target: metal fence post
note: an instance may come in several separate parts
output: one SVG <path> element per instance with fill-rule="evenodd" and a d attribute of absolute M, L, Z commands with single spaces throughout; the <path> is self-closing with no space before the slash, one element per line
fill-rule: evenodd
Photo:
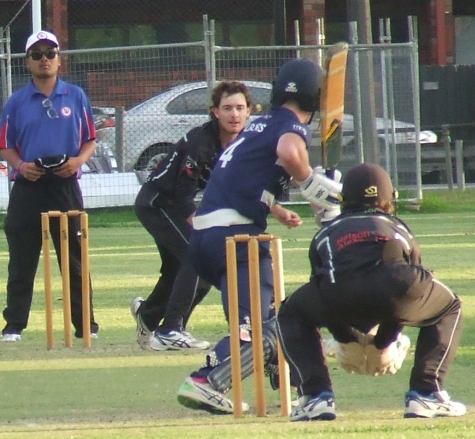
<path fill-rule="evenodd" d="M 124 116 L 125 112 L 123 106 L 119 106 L 115 108 L 115 150 L 117 165 L 119 172 L 125 172 L 124 153 Z"/>
<path fill-rule="evenodd" d="M 456 173 L 457 187 L 461 190 L 465 190 L 465 176 L 464 172 L 463 151 L 463 140 L 455 140 L 455 147 L 456 169 Z"/>
<path fill-rule="evenodd" d="M 454 186 L 453 177 L 452 164 L 451 151 L 451 147 L 450 143 L 451 143 L 450 133 L 449 129 L 447 125 L 442 125 L 443 136 L 443 140 L 445 153 L 445 160 L 446 174 L 447 182 L 449 190 L 453 190 Z"/>

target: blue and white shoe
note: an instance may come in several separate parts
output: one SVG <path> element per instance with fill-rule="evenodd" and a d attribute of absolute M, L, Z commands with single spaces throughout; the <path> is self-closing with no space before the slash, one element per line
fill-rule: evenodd
<path fill-rule="evenodd" d="M 320 394 L 312 396 L 306 395 L 299 398 L 300 406 L 292 411 L 290 417 L 290 421 L 334 420 L 336 418 L 335 409 L 334 394 L 331 392 L 321 392 Z"/>
<path fill-rule="evenodd" d="M 199 349 L 204 350 L 209 349 L 210 345 L 209 341 L 198 340 L 189 333 L 185 331 L 172 331 L 164 333 L 156 331 L 151 342 L 150 349 L 159 351 L 170 350 Z"/>
<path fill-rule="evenodd" d="M 180 404 L 188 408 L 196 410 L 203 410 L 215 414 L 233 414 L 233 402 L 223 394 L 214 389 L 208 381 L 204 378 L 192 377 L 188 377 L 184 382 L 179 389 L 177 399 Z M 250 407 L 243 401 L 242 406 L 243 412 L 248 411 Z"/>
<path fill-rule="evenodd" d="M 446 391 L 434 392 L 428 396 L 424 396 L 413 390 L 406 393 L 405 398 L 405 407 L 404 418 L 423 418 L 446 417 L 457 417 L 466 414 L 466 408 L 464 404 L 452 401 Z"/>
<path fill-rule="evenodd" d="M 150 350 L 153 337 L 154 333 L 150 331 L 143 321 L 139 313 L 139 309 L 144 300 L 142 297 L 138 296 L 132 300 L 130 307 L 130 312 L 136 323 L 136 328 L 137 342 L 143 350 Z"/>

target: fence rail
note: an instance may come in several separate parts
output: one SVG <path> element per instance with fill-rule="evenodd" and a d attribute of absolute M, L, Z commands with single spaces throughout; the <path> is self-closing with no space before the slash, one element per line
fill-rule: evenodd
<path fill-rule="evenodd" d="M 252 81 L 253 108 L 251 119 L 261 114 L 269 107 L 271 83 L 281 65 L 290 58 L 307 57 L 319 63 L 329 46 L 293 46 L 225 47 L 215 45 L 212 32 L 205 27 L 202 42 L 62 51 L 62 78 L 80 86 L 86 91 L 97 113 L 98 150 L 90 166 L 84 169 L 86 174 L 110 173 L 116 175 L 107 206 L 130 204 L 133 197 L 129 190 L 136 191 L 152 165 L 171 149 L 173 144 L 191 128 L 207 121 L 210 91 L 215 82 L 225 79 Z M 388 44 L 350 45 L 345 103 L 345 116 L 342 160 L 339 166 L 344 173 L 351 166 L 364 160 L 367 145 L 361 145 L 361 133 L 370 129 L 373 135 L 371 148 L 377 153 L 377 161 L 388 170 L 396 184 L 406 190 L 408 197 L 417 198 L 421 195 L 420 160 L 420 143 L 427 140 L 419 130 L 418 95 L 418 83 L 414 73 L 417 60 L 417 47 L 414 43 Z M 16 91 L 30 79 L 24 65 L 24 54 L 9 54 L 8 41 L 3 40 L 0 49 L 2 85 L 9 83 L 3 90 Z M 319 121 L 317 116 L 311 126 L 314 135 L 309 152 L 313 166 L 320 163 Z M 130 175 L 138 176 L 139 185 L 131 185 Z M 368 65 L 372 80 L 366 83 Z M 125 194 L 122 200 L 117 192 L 121 187 Z M 0 208 L 4 207 L 2 194 L 0 186 Z M 371 111 L 370 121 L 361 116 Z M 2 107 L 8 97 L 4 91 Z M 369 100 L 371 108 L 364 107 Z M 182 88 L 168 91 L 172 87 Z"/>

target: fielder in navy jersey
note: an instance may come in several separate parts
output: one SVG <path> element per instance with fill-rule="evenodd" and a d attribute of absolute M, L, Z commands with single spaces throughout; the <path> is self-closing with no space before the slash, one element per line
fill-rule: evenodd
<path fill-rule="evenodd" d="M 282 207 L 275 202 L 288 185 L 291 178 L 312 205 L 325 211 L 327 219 L 334 216 L 340 211 L 337 196 L 342 186 L 329 178 L 319 169 L 314 170 L 309 166 L 308 150 L 310 132 L 308 125 L 319 106 L 321 71 L 317 65 L 306 59 L 288 61 L 280 70 L 273 84 L 270 113 L 252 122 L 220 157 L 212 173 L 193 223 L 194 228 L 190 241 L 190 256 L 199 276 L 220 290 L 225 314 L 228 320 L 228 307 L 225 244 L 226 237 L 240 234 L 259 235 L 267 230 L 267 216 L 271 213 L 283 224 L 289 227 L 298 227 L 302 222 L 297 214 Z M 232 402 L 223 395 L 229 388 L 229 362 L 230 354 L 229 337 L 225 336 L 206 357 L 205 365 L 191 374 L 179 389 L 178 401 L 189 408 L 228 413 L 232 413 Z M 262 319 L 267 363 L 275 358 L 276 350 L 275 321 L 272 308 L 273 288 L 271 259 L 267 243 L 260 243 L 260 272 Z M 247 249 L 245 244 L 237 243 L 240 334 L 242 350 L 251 346 L 249 289 Z M 248 407 L 243 403 L 244 411 Z"/>
<path fill-rule="evenodd" d="M 4 227 L 9 249 L 9 257 L 7 291 L 7 305 L 3 312 L 6 324 L 2 332 L 2 341 L 17 342 L 21 340 L 21 333 L 27 327 L 36 272 L 42 245 L 41 224 L 41 212 L 52 211 L 84 210 L 81 188 L 78 182 L 82 166 L 94 153 L 96 146 L 96 135 L 91 106 L 83 90 L 75 85 L 64 82 L 57 76 L 60 63 L 59 45 L 56 36 L 50 32 L 40 31 L 31 35 L 26 42 L 26 67 L 32 75 L 32 81 L 12 95 L 5 105 L 0 120 L 0 154 L 11 165 L 10 181 L 14 182 L 10 195 Z M 91 323 L 89 328 L 82 328 L 82 281 L 79 231 L 79 218 L 72 217 L 69 226 L 71 301 L 71 316 L 76 338 L 83 337 L 83 330 L 90 331 L 94 338 L 99 328 L 94 319 L 91 288 Z M 51 218 L 51 233 L 56 252 L 60 261 L 59 218 Z"/>

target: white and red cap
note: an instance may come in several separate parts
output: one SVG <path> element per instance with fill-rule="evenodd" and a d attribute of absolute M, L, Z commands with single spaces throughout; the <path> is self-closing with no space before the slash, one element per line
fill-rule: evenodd
<path fill-rule="evenodd" d="M 59 48 L 59 44 L 57 38 L 53 33 L 46 31 L 41 30 L 38 32 L 31 34 L 26 43 L 25 49 L 25 53 L 26 52 L 35 44 L 38 42 L 43 41 L 51 43 L 54 46 Z"/>

